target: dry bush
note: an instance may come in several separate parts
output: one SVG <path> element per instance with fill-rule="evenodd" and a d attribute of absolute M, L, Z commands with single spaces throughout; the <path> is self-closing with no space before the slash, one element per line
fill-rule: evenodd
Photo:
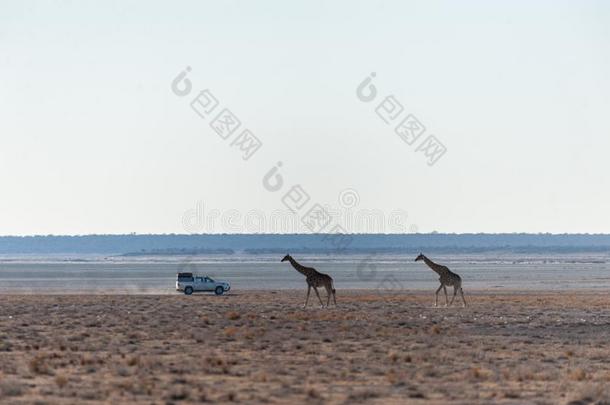
<path fill-rule="evenodd" d="M 610 405 L 610 394 L 609 389 L 602 385 L 595 386 L 589 385 L 587 386 L 581 387 L 579 391 L 573 394 L 568 396 L 567 405 Z"/>
<path fill-rule="evenodd" d="M 23 395 L 25 391 L 25 388 L 23 384 L 17 381 L 9 380 L 2 380 L 0 383 L 0 398 L 5 397 L 14 397 Z"/>
<path fill-rule="evenodd" d="M 187 400 L 190 396 L 190 391 L 185 387 L 178 387 L 180 388 L 175 388 L 170 391 L 167 397 L 167 399 L 175 401 L 182 401 Z"/>
<path fill-rule="evenodd" d="M 135 356 L 134 357 L 130 357 L 127 362 L 127 365 L 130 366 L 135 366 L 139 364 L 140 362 L 140 361 L 139 357 Z"/>
<path fill-rule="evenodd" d="M 528 365 L 524 365 L 517 368 L 515 372 L 515 377 L 517 381 L 521 382 L 535 380 L 536 378 L 536 372 L 532 366 Z"/>
<path fill-rule="evenodd" d="M 130 374 L 129 370 L 126 368 L 121 366 L 117 368 L 116 369 L 116 373 L 118 376 L 125 377 L 129 376 Z"/>
<path fill-rule="evenodd" d="M 404 383 L 405 377 L 402 373 L 395 371 L 397 370 L 390 369 L 387 373 L 386 371 L 385 377 L 388 382 L 393 385 L 401 385 Z"/>
<path fill-rule="evenodd" d="M 134 387 L 134 382 L 130 379 L 122 379 L 116 382 L 115 381 L 115 386 L 120 389 L 128 391 L 132 391 Z"/>
<path fill-rule="evenodd" d="M 350 393 L 349 395 L 346 402 L 348 403 L 353 402 L 367 402 L 372 399 L 377 398 L 380 396 L 378 392 L 370 390 L 359 390 L 361 391 Z"/>
<path fill-rule="evenodd" d="M 219 357 L 208 357 L 207 360 L 208 371 L 216 373 L 227 374 L 229 373 L 229 367 L 226 361 L 223 359 Z"/>
<path fill-rule="evenodd" d="M 511 390 L 504 393 L 504 397 L 510 399 L 515 399 L 520 398 L 521 394 L 517 391 L 515 391 Z"/>
<path fill-rule="evenodd" d="M 37 374 L 41 374 L 46 375 L 51 374 L 51 370 L 48 365 L 46 357 L 43 355 L 38 355 L 30 360 L 29 365 L 29 369 L 32 373 Z"/>
<path fill-rule="evenodd" d="M 88 365 L 92 365 L 96 363 L 96 359 L 89 355 L 82 355 L 80 358 L 80 364 L 83 366 Z"/>
<path fill-rule="evenodd" d="M 473 378 L 477 380 L 484 380 L 488 379 L 491 375 L 491 372 L 488 370 L 482 369 L 478 367 L 472 367 L 469 374 Z"/>
<path fill-rule="evenodd" d="M 209 399 L 206 392 L 204 391 L 200 391 L 198 400 L 203 403 L 207 402 L 211 399 Z"/>
<path fill-rule="evenodd" d="M 311 399 L 319 399 L 321 398 L 321 394 L 314 388 L 312 387 L 307 390 L 307 397 Z"/>
<path fill-rule="evenodd" d="M 240 319 L 241 315 L 237 312 L 235 311 L 231 311 L 226 314 L 227 319 L 232 320 L 236 320 Z"/>
<path fill-rule="evenodd" d="M 253 376 L 253 380 L 257 382 L 268 382 L 269 380 L 269 376 L 266 372 L 262 371 L 257 373 Z"/>
<path fill-rule="evenodd" d="M 243 334 L 243 335 L 245 339 L 252 340 L 256 338 L 258 334 L 256 330 L 250 329 Z"/>
<path fill-rule="evenodd" d="M 582 381 L 586 379 L 587 377 L 587 373 L 581 368 L 577 368 L 569 372 L 569 378 L 576 381 Z"/>
<path fill-rule="evenodd" d="M 55 377 L 55 382 L 56 384 L 60 389 L 66 386 L 68 382 L 68 380 L 64 375 L 60 374 Z"/>
<path fill-rule="evenodd" d="M 230 337 L 234 337 L 237 333 L 238 332 L 238 328 L 234 327 L 228 327 L 223 330 L 225 336 Z"/>
<path fill-rule="evenodd" d="M 197 331 L 193 331 L 191 334 L 191 338 L 197 343 L 205 343 L 206 341 L 206 335 L 203 333 Z"/>

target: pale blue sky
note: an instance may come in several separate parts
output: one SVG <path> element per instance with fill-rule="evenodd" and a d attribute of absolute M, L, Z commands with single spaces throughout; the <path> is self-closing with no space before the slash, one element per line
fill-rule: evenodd
<path fill-rule="evenodd" d="M 336 206 L 338 193 L 347 187 L 358 190 L 361 209 L 404 210 L 420 231 L 473 232 L 610 232 L 610 158 L 610 2 L 598 1 L 435 2 L 273 1 L 154 2 L 150 1 L 48 2 L 4 1 L 0 3 L 0 180 L 0 234 L 183 232 L 182 214 L 203 200 L 207 208 L 270 211 L 283 208 L 279 194 L 264 190 L 260 179 L 280 159 L 286 184 L 300 183 L 316 201 Z M 263 141 L 264 147 L 247 163 L 188 107 L 191 97 L 179 98 L 171 92 L 170 83 L 188 64 L 194 92 L 207 88 Z M 357 100 L 355 88 L 371 72 L 376 72 L 375 84 L 381 96 L 392 94 L 414 115 L 447 146 L 447 153 L 432 167 L 375 115 L 374 106 Z"/>

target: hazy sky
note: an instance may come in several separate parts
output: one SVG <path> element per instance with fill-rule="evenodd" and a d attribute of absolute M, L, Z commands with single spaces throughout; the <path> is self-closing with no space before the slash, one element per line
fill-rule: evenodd
<path fill-rule="evenodd" d="M 202 200 L 206 209 L 270 212 L 284 208 L 280 198 L 293 184 L 300 184 L 314 202 L 336 206 L 342 189 L 356 189 L 358 200 L 354 209 L 376 209 L 386 213 L 400 208 L 409 214 L 406 223 L 424 232 L 610 232 L 610 6 L 608 1 L 434 2 L 361 2 L 351 1 L 200 1 L 186 2 L 116 1 L 0 2 L 0 225 L 0 234 L 166 233 L 183 231 L 183 214 Z M 214 117 L 200 118 L 189 104 L 205 88 L 220 101 L 218 109 L 229 108 L 242 122 L 240 129 L 249 128 L 264 145 L 246 162 L 230 139 L 224 140 L 208 126 Z M 411 113 L 425 125 L 426 133 L 411 147 L 393 132 L 397 122 Z M 386 125 L 374 110 L 390 94 L 405 107 L 398 121 Z M 417 145 L 433 133 L 448 150 L 432 167 Z M 262 177 L 280 160 L 284 189 L 273 193 L 262 186 Z M 191 94 L 180 98 L 170 90 L 173 78 L 190 65 Z M 373 71 L 377 98 L 368 104 L 356 98 L 356 88 Z"/>

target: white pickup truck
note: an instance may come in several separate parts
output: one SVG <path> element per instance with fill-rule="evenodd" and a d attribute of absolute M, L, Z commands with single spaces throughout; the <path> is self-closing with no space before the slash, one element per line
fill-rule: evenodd
<path fill-rule="evenodd" d="M 230 290 L 230 285 L 228 282 L 220 281 L 216 281 L 207 276 L 199 275 L 195 275 L 192 273 L 178 273 L 176 283 L 176 291 L 183 291 L 186 295 L 190 295 L 194 292 L 201 291 L 213 292 L 217 295 L 221 295 Z"/>

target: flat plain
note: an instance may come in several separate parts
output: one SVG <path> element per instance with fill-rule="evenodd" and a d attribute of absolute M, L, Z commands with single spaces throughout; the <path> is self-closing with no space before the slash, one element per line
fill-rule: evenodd
<path fill-rule="evenodd" d="M 306 290 L 238 292 L 219 297 L 211 295 L 0 295 L 0 403 L 136 403 L 149 404 L 217 402 L 280 403 L 536 404 L 610 404 L 606 386 L 610 385 L 610 296 L 599 292 L 517 292 L 465 291 L 469 307 L 435 308 L 433 292 L 409 291 L 337 291 L 338 306 L 321 309 L 313 291 L 309 308 L 302 308 Z"/>

